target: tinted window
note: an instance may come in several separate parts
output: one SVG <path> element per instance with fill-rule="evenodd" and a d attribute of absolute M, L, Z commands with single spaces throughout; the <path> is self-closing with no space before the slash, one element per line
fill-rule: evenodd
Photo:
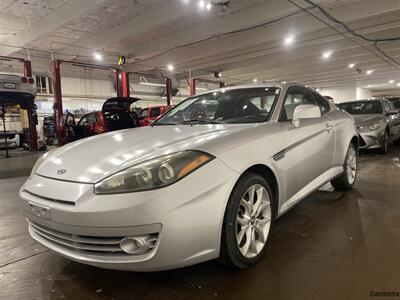
<path fill-rule="evenodd" d="M 151 107 L 151 112 L 150 117 L 158 117 L 161 113 L 161 108 L 159 107 L 153 107 L 152 109 Z"/>
<path fill-rule="evenodd" d="M 383 110 L 382 105 L 380 101 L 358 101 L 356 102 L 349 102 L 337 104 L 337 105 L 340 109 L 344 110 L 353 115 L 368 114 L 379 114 L 383 113 Z"/>
<path fill-rule="evenodd" d="M 396 109 L 400 109 L 400 98 L 394 98 L 390 99 L 390 101 Z"/>
<path fill-rule="evenodd" d="M 284 104 L 282 108 L 282 110 L 281 114 L 280 121 L 288 121 L 292 120 L 294 111 L 297 106 L 302 105 L 316 105 L 315 99 L 312 96 L 310 92 L 306 89 L 299 87 L 293 87 L 291 88 L 290 88 L 286 96 Z"/>
<path fill-rule="evenodd" d="M 324 114 L 330 111 L 330 106 L 329 102 L 325 98 L 320 95 L 316 93 L 314 93 L 314 97 L 317 103 L 320 108 L 321 112 L 321 114 Z"/>
<path fill-rule="evenodd" d="M 155 125 L 170 124 L 191 124 L 195 122 L 200 123 L 256 123 L 268 121 L 271 110 L 280 90 L 279 88 L 272 87 L 264 88 L 247 88 L 226 90 L 222 90 L 193 97 L 182 102 L 168 112 L 155 123 Z"/>
<path fill-rule="evenodd" d="M 146 118 L 148 115 L 148 110 L 147 108 L 142 110 L 141 110 L 139 114 L 139 118 Z"/>

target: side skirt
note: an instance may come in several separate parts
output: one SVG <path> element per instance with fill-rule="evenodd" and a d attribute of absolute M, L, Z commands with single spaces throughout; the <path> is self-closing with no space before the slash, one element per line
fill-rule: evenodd
<path fill-rule="evenodd" d="M 308 184 L 298 192 L 289 199 L 282 205 L 278 214 L 280 216 L 285 213 L 293 206 L 301 200 L 331 180 L 343 173 L 343 166 L 336 166 L 323 173 Z"/>

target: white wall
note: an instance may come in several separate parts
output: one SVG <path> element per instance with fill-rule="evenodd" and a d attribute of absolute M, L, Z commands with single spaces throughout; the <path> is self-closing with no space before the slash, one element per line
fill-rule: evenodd
<path fill-rule="evenodd" d="M 359 87 L 353 87 L 349 88 L 345 88 L 325 89 L 321 89 L 320 93 L 325 96 L 331 96 L 337 104 L 338 103 L 348 101 L 358 100 L 372 98 L 372 92 L 368 89 L 363 88 Z"/>
<path fill-rule="evenodd" d="M 337 103 L 354 100 L 356 99 L 356 88 L 339 88 L 335 89 L 321 89 L 320 94 L 324 96 L 331 96 L 334 100 Z"/>
<path fill-rule="evenodd" d="M 90 111 L 95 110 L 100 110 L 104 101 L 108 98 L 116 96 L 114 85 L 112 80 L 102 79 L 78 78 L 62 77 L 62 87 L 63 109 L 70 111 L 82 109 Z M 165 105 L 166 103 L 164 88 L 155 86 L 141 85 L 131 82 L 130 87 L 132 97 L 136 97 L 142 99 L 133 105 L 142 108 L 150 106 Z M 38 112 L 44 114 L 53 114 L 53 95 L 38 95 L 35 101 L 36 101 L 38 108 Z M 188 88 L 183 86 L 179 87 L 180 91 L 172 100 L 173 104 L 176 104 L 188 96 Z"/>
<path fill-rule="evenodd" d="M 359 87 L 357 87 L 356 92 L 356 98 L 357 100 L 368 99 L 372 98 L 373 95 L 371 90 Z"/>

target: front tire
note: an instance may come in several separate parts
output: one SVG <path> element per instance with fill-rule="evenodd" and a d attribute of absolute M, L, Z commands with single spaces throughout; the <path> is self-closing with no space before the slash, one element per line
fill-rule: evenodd
<path fill-rule="evenodd" d="M 379 153 L 382 154 L 386 154 L 388 152 L 390 139 L 389 131 L 387 130 L 385 130 L 384 137 L 383 139 L 381 148 L 379 149 Z"/>
<path fill-rule="evenodd" d="M 240 179 L 233 190 L 228 202 L 225 213 L 222 231 L 220 261 L 225 264 L 240 269 L 245 269 L 258 262 L 262 257 L 269 234 L 273 218 L 273 212 L 272 207 L 273 203 L 272 192 L 268 183 L 264 178 L 257 174 L 253 173 L 248 173 Z"/>
<path fill-rule="evenodd" d="M 357 152 L 356 147 L 352 144 L 350 144 L 347 153 L 344 165 L 343 164 L 344 171 L 339 177 L 331 181 L 331 183 L 335 189 L 340 190 L 351 190 L 356 180 L 357 172 Z"/>

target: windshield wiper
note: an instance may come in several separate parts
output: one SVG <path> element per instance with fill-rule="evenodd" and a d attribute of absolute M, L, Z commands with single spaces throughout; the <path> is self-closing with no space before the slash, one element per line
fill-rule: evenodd
<path fill-rule="evenodd" d="M 151 123 L 151 127 L 158 126 L 162 126 L 175 125 L 179 125 L 179 123 L 168 122 L 164 122 L 160 123 L 161 122 L 156 122 L 152 124 Z"/>
<path fill-rule="evenodd" d="M 179 123 L 182 124 L 187 124 L 191 125 L 198 124 L 221 124 L 221 122 L 214 121 L 210 120 L 198 119 L 191 119 L 189 120 L 185 120 Z"/>

